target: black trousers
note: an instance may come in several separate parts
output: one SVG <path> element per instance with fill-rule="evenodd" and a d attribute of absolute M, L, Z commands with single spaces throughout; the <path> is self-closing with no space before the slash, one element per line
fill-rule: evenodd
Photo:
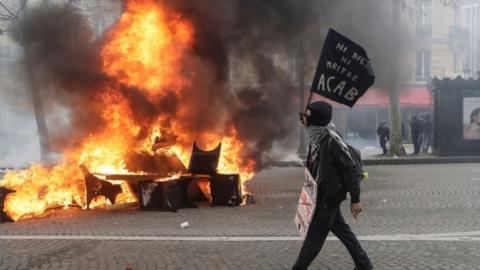
<path fill-rule="evenodd" d="M 385 156 L 388 152 L 388 150 L 386 145 L 387 141 L 385 137 L 382 137 L 378 140 L 380 140 L 380 145 L 383 150 L 383 154 L 385 154 Z"/>
<path fill-rule="evenodd" d="M 295 270 L 307 269 L 311 263 L 319 253 L 330 231 L 344 244 L 357 267 L 368 269 L 371 263 L 366 253 L 362 248 L 359 242 L 349 226 L 345 221 L 338 206 L 326 209 L 317 208 L 299 256 L 293 268 Z"/>
<path fill-rule="evenodd" d="M 421 148 L 420 135 L 419 133 L 414 133 L 412 136 L 412 142 L 414 146 L 414 154 L 418 154 L 419 153 L 421 149 L 419 148 Z"/>

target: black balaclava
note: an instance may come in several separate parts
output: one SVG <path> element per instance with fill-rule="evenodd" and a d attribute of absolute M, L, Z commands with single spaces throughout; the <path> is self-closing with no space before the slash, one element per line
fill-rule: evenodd
<path fill-rule="evenodd" d="M 317 101 L 310 103 L 307 107 L 310 111 L 310 115 L 308 119 L 308 125 L 319 126 L 326 126 L 331 122 L 332 114 L 332 107 L 329 103 L 322 101 Z"/>

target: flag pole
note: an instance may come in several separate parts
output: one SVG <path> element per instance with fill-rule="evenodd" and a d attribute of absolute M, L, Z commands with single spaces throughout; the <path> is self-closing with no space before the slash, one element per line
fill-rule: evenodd
<path fill-rule="evenodd" d="M 310 93 L 308 100 L 307 100 L 304 113 L 306 114 L 308 106 L 309 105 L 311 101 L 313 96 L 313 92 L 311 90 Z"/>

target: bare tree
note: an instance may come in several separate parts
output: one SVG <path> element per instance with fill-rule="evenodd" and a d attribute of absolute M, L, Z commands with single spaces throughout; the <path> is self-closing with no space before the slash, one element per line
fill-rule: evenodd
<path fill-rule="evenodd" d="M 400 65 L 398 59 L 400 58 L 399 52 L 396 50 L 392 50 L 393 58 L 397 60 L 392 62 L 392 71 L 390 75 L 391 77 L 389 80 L 390 90 L 389 94 L 390 108 L 390 124 L 391 128 L 390 141 L 390 150 L 391 154 L 396 155 L 400 155 L 404 153 L 403 151 L 401 125 L 401 117 L 399 97 L 399 83 Z M 405 7 L 405 0 L 392 0 L 392 33 L 399 33 L 397 28 L 400 23 L 400 13 Z M 398 35 L 391 35 L 395 43 L 401 42 Z"/>
<path fill-rule="evenodd" d="M 402 137 L 401 116 L 399 100 L 399 79 L 398 75 L 400 72 L 400 66 L 398 61 L 393 61 L 392 66 L 392 74 L 389 82 L 390 86 L 389 98 L 390 102 L 390 111 L 391 131 L 390 142 L 391 154 L 398 155 L 404 154 L 402 142 Z M 408 8 L 410 8 L 406 0 L 392 0 L 392 32 L 395 33 L 399 32 L 398 26 L 400 25 L 400 14 Z M 445 6 L 451 6 L 453 7 L 459 4 L 460 0 L 437 0 Z M 400 56 L 397 50 L 392 50 L 393 57 L 397 60 Z M 393 42 L 398 44 L 402 42 L 396 34 L 391 37 L 397 39 Z"/>
<path fill-rule="evenodd" d="M 31 64 L 27 60 L 24 64 L 26 80 L 31 94 L 33 109 L 37 126 L 42 161 L 47 161 L 50 150 L 50 146 L 48 132 L 42 100 L 39 90 L 35 81 L 35 72 Z M 0 2 L 0 20 L 2 23 L 2 27 L 0 30 L 2 34 L 10 31 L 14 25 L 20 22 L 23 12 L 26 8 L 28 0 L 22 0 L 20 3 L 20 7 L 18 10 L 14 10 L 5 4 Z M 25 59 L 29 59 L 29 48 L 27 43 L 21 37 L 19 44 L 23 49 Z"/>
<path fill-rule="evenodd" d="M 15 10 L 7 5 L 0 2 L 0 33 L 6 33 L 11 35 L 18 45 L 22 46 L 24 57 L 24 73 L 26 80 L 26 85 L 31 95 L 32 101 L 32 105 L 38 132 L 41 157 L 43 162 L 48 162 L 48 158 L 51 151 L 51 145 L 49 139 L 49 134 L 45 115 L 44 104 L 42 97 L 38 75 L 35 66 L 33 53 L 35 49 L 35 43 L 25 32 L 24 23 L 28 12 L 27 8 L 28 0 L 21 0 L 19 8 Z M 63 13 L 66 15 L 73 11 L 72 6 L 75 2 L 74 0 L 67 0 L 63 6 L 56 6 L 46 1 L 42 5 L 49 5 L 53 8 L 58 9 L 58 13 Z"/>
<path fill-rule="evenodd" d="M 394 155 L 399 155 L 403 153 L 401 126 L 400 104 L 399 99 L 401 84 L 406 78 L 402 68 L 405 56 L 410 49 L 411 37 L 407 27 L 400 23 L 400 15 L 407 10 L 408 6 L 406 0 L 393 0 L 389 1 L 379 0 L 366 0 L 353 3 L 348 7 L 349 13 L 346 17 L 352 18 L 350 23 L 345 28 L 347 33 L 367 50 L 372 61 L 376 76 L 376 86 L 380 89 L 388 90 L 389 101 L 390 105 L 389 111 L 390 125 L 390 152 Z"/>
<path fill-rule="evenodd" d="M 1 2 L 0 3 L 0 24 L 1 22 L 0 30 L 0 34 L 5 34 L 8 30 L 8 26 L 13 23 L 17 22 L 19 18 L 21 13 L 25 7 L 26 5 L 26 1 L 21 1 L 21 7 L 17 10 L 16 11 L 11 8 L 5 4 Z"/>

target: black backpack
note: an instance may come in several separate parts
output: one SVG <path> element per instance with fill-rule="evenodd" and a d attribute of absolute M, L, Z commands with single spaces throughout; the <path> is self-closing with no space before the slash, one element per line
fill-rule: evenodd
<path fill-rule="evenodd" d="M 368 174 L 364 171 L 362 161 L 361 155 L 361 151 L 349 144 L 342 139 L 346 146 L 347 146 L 349 153 L 356 165 L 361 174 L 362 180 L 366 180 L 368 178 Z"/>

